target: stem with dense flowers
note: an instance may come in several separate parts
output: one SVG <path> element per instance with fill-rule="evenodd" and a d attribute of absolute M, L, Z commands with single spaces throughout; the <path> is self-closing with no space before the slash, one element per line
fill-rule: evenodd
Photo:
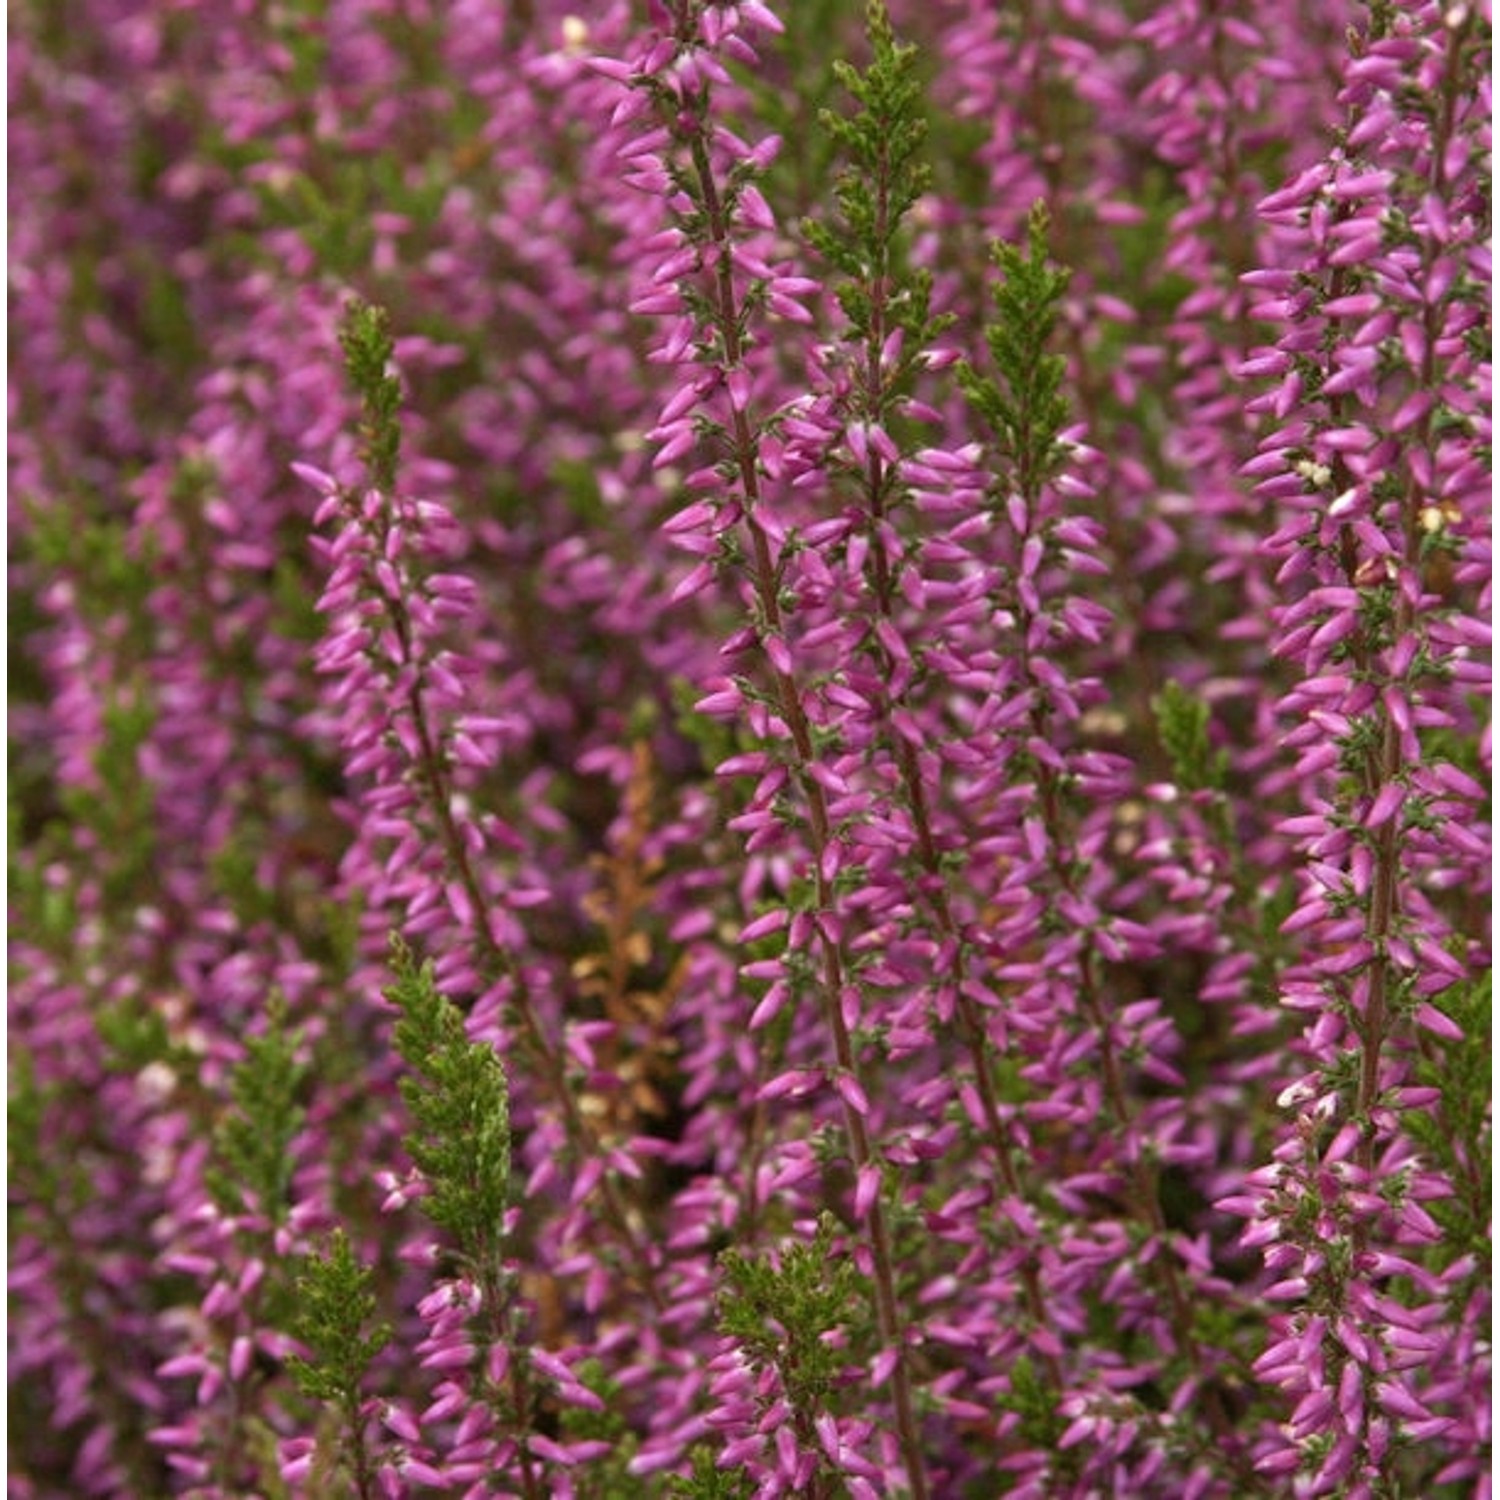
<path fill-rule="evenodd" d="M 834 188 L 840 215 L 835 225 L 807 224 L 813 246 L 850 279 L 838 295 L 850 324 L 844 334 L 849 353 L 829 361 L 832 410 L 844 428 L 838 457 L 861 497 L 870 623 L 863 646 L 878 663 L 871 707 L 880 741 L 868 752 L 892 754 L 920 874 L 916 882 L 937 929 L 938 953 L 970 1063 L 992 1153 L 1011 1201 L 1022 1202 L 1025 1193 L 1010 1132 L 1003 1120 L 994 1082 L 992 1048 L 981 1009 L 969 993 L 970 941 L 952 900 L 955 873 L 943 855 L 917 741 L 932 730 L 916 718 L 912 677 L 901 669 L 917 659 L 901 625 L 901 584 L 921 588 L 912 547 L 896 533 L 895 517 L 911 497 L 901 471 L 911 455 L 891 434 L 902 419 L 933 419 L 938 414 L 904 394 L 915 373 L 943 361 L 930 347 L 953 319 L 930 317 L 931 274 L 911 273 L 899 251 L 905 218 L 929 185 L 931 172 L 919 159 L 926 132 L 914 47 L 897 42 L 883 4 L 870 3 L 865 21 L 873 58 L 864 75 L 841 63 L 835 69 L 863 111 L 851 121 L 824 114 L 824 125 L 848 153 L 851 165 Z M 1029 1256 L 1020 1269 L 1028 1315 L 1036 1330 L 1048 1325 L 1038 1266 Z M 1064 1376 L 1051 1346 L 1041 1349 L 1053 1386 L 1061 1391 Z"/>
<path fill-rule="evenodd" d="M 902 1311 L 896 1295 L 892 1251 L 881 1199 L 877 1192 L 868 1209 L 878 1322 L 884 1343 L 897 1354 L 892 1379 L 897 1425 L 913 1495 L 920 1500 L 928 1493 L 916 1428 Z M 817 757 L 796 674 L 774 659 L 761 636 L 761 646 L 776 687 L 776 701 L 790 733 L 806 805 L 818 912 L 834 913 L 837 903 L 827 869 L 833 834 L 823 787 L 811 772 Z M 760 499 L 755 440 L 746 411 L 738 408 L 733 414 L 732 445 L 746 502 L 742 523 L 751 543 L 750 573 L 765 630 L 773 637 L 784 638 L 785 624 L 779 601 L 778 572 L 768 537 L 755 512 Z M 703 134 L 697 131 L 690 140 L 694 167 L 708 215 L 711 242 L 721 248 L 716 291 L 717 328 L 724 345 L 726 368 L 740 365 L 739 308 L 733 287 L 729 256 L 730 238 Z M 823 971 L 823 1003 L 841 1076 L 866 1091 L 841 1002 L 846 982 L 845 959 L 839 943 L 817 924 Z M 875 1170 L 873 1151 L 860 1105 L 844 1094 L 843 1117 L 857 1176 Z"/>
<path fill-rule="evenodd" d="M 727 194 L 722 192 L 712 154 L 715 136 L 697 37 L 700 7 L 688 2 L 676 7 L 674 32 L 676 76 L 663 83 L 648 75 L 632 80 L 653 90 L 672 136 L 686 151 L 690 169 L 679 182 L 698 210 L 697 243 L 703 264 L 712 268 L 702 323 L 713 347 L 713 364 L 729 395 L 730 417 L 724 435 L 740 499 L 740 525 L 749 550 L 745 568 L 753 593 L 756 643 L 774 687 L 773 700 L 791 743 L 790 765 L 802 790 L 814 887 L 814 927 L 821 968 L 821 1003 L 833 1048 L 844 1126 L 857 1179 L 866 1185 L 880 1172 L 866 1122 L 868 1097 L 845 1008 L 850 979 L 838 927 L 834 878 L 840 859 L 803 692 L 788 646 L 787 620 L 782 603 L 783 569 L 764 524 L 759 435 L 749 413 L 746 316 L 752 304 L 736 290 L 736 268 L 741 256 L 731 216 L 742 210 L 750 163 L 738 165 Z M 904 1317 L 896 1291 L 894 1257 L 880 1189 L 875 1189 L 866 1208 L 877 1319 L 881 1339 L 893 1362 L 890 1374 L 898 1437 L 912 1495 L 923 1500 L 928 1488 L 913 1398 Z M 770 277 L 763 282 L 771 295 L 784 298 L 812 287 L 795 279 Z"/>
<path fill-rule="evenodd" d="M 1439 1233 L 1422 1201 L 1450 1197 L 1455 1188 L 1413 1145 L 1434 1100 L 1411 1081 L 1415 1058 L 1427 1045 L 1465 1043 L 1446 993 L 1471 981 L 1477 955 L 1462 934 L 1451 869 L 1479 852 L 1465 827 L 1473 782 L 1445 753 L 1446 736 L 1475 731 L 1468 685 L 1489 680 L 1470 650 L 1489 630 L 1475 615 L 1462 560 L 1483 534 L 1485 455 L 1476 439 L 1487 374 L 1473 336 L 1485 318 L 1476 243 L 1487 182 L 1474 120 L 1459 111 L 1480 62 L 1469 8 L 1380 7 L 1351 49 L 1341 100 L 1349 113 L 1330 156 L 1260 205 L 1303 254 L 1300 273 L 1259 273 L 1256 282 L 1284 296 L 1261 307 L 1289 324 L 1277 348 L 1252 361 L 1253 373 L 1281 375 L 1289 424 L 1267 436 L 1248 470 L 1293 513 L 1272 539 L 1282 586 L 1297 596 L 1277 612 L 1277 653 L 1299 663 L 1303 676 L 1286 699 L 1305 811 L 1282 825 L 1305 849 L 1304 896 L 1286 927 L 1307 954 L 1283 986 L 1283 1003 L 1306 1017 L 1305 1051 L 1312 1068 L 1281 1097 L 1298 1114 L 1271 1162 L 1232 1205 L 1253 1220 L 1245 1242 L 1267 1245 L 1266 1265 L 1283 1276 L 1267 1294 L 1294 1303 L 1256 1369 L 1297 1396 L 1288 1442 L 1260 1460 L 1269 1472 L 1295 1474 L 1308 1493 L 1386 1494 L 1385 1477 L 1449 1425 L 1447 1360 L 1463 1358 L 1461 1339 L 1419 1334 L 1385 1289 L 1390 1272 L 1409 1276 L 1426 1298 L 1442 1297 L 1442 1279 L 1416 1262 Z M 1404 150 L 1366 151 L 1395 133 Z M 1424 87 L 1406 87 L 1414 65 Z"/>
<path fill-rule="evenodd" d="M 1077 850 L 1083 840 L 1067 810 L 1070 777 L 1055 742 L 1054 720 L 1077 715 L 1073 695 L 1059 688 L 1055 663 L 1042 658 L 1041 645 L 1057 645 L 1077 630 L 1091 628 L 1076 601 L 1048 602 L 1041 593 L 1049 561 L 1060 559 L 1064 537 L 1077 542 L 1080 532 L 1065 530 L 1053 485 L 1066 448 L 1062 435 L 1067 406 L 1061 391 L 1065 360 L 1045 350 L 1069 274 L 1047 265 L 1045 249 L 1047 214 L 1040 203 L 1031 213 L 1027 254 L 1002 243 L 995 252 L 1006 276 L 995 293 L 1001 318 L 987 335 L 1003 386 L 962 367 L 964 390 L 994 430 L 999 479 L 990 506 L 1014 525 L 1020 566 L 1012 586 L 1020 675 L 1029 692 L 1030 756 L 1045 857 L 1059 911 L 1079 928 L 1072 966 L 1081 1008 L 1096 1037 L 1104 1102 L 1125 1144 L 1124 1173 L 1130 1210 L 1157 1251 L 1151 1258 L 1177 1345 L 1196 1375 L 1197 1391 L 1222 1454 L 1236 1469 L 1238 1485 L 1247 1493 L 1255 1490 L 1206 1351 L 1193 1328 L 1193 1307 L 1161 1207 L 1159 1170 L 1126 1082 L 1124 1036 L 1137 1028 L 1143 1056 L 1166 1027 L 1155 1017 L 1156 1001 L 1137 1004 L 1130 1019 L 1113 1015 L 1101 990 L 1101 968 L 1107 954 L 1143 937 L 1127 923 L 1105 917 L 1081 882 Z M 1099 929 L 1116 928 L 1107 951 Z"/>
<path fill-rule="evenodd" d="M 479 958 L 479 981 L 484 990 L 507 981 L 510 1008 L 519 1025 L 522 1044 L 558 1110 L 580 1163 L 598 1159 L 605 1154 L 569 1083 L 564 1060 L 549 1039 L 530 994 L 524 968 L 495 933 L 491 915 L 498 898 L 480 877 L 475 854 L 503 830 L 492 816 L 462 826 L 457 809 L 462 805 L 453 772 L 456 756 L 469 766 L 486 764 L 490 754 L 479 741 L 492 727 L 476 715 L 459 713 L 445 733 L 432 700 L 437 695 L 451 715 L 464 708 L 453 672 L 429 639 L 439 616 L 466 612 L 474 593 L 467 580 L 447 574 L 418 579 L 399 560 L 404 550 L 422 546 L 422 527 L 433 529 L 442 518 L 433 502 L 413 504 L 393 495 L 399 446 L 399 384 L 386 368 L 393 349 L 384 312 L 356 303 L 348 311 L 343 338 L 351 377 L 363 397 L 365 460 L 376 487 L 357 504 L 333 487 L 324 508 L 347 508 L 355 530 L 337 555 L 350 562 L 363 558 L 368 577 L 336 569 L 325 596 L 325 610 L 356 596 L 373 605 L 389 627 L 391 685 L 405 710 L 393 736 L 406 752 L 425 816 L 431 820 L 444 866 L 460 892 L 447 891 L 449 906 Z M 611 1227 L 634 1264 L 639 1286 L 660 1312 L 664 1305 L 652 1255 L 642 1241 L 607 1169 L 597 1183 Z M 395 780 L 380 789 L 379 800 L 388 814 L 406 805 L 411 795 L 404 775 L 390 767 Z M 365 728 L 357 744 L 376 770 L 386 764 Z M 314 470 L 305 474 L 327 491 L 328 483 Z M 349 653 L 341 644 L 332 660 L 341 665 Z"/>

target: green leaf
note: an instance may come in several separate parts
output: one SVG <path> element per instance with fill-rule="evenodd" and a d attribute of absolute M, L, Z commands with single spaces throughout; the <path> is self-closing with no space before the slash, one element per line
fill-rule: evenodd
<path fill-rule="evenodd" d="M 215 1131 L 215 1162 L 206 1175 L 212 1197 L 228 1214 L 244 1213 L 247 1201 L 275 1224 L 284 1222 L 290 1205 L 289 1192 L 295 1163 L 290 1149 L 306 1114 L 296 1099 L 308 1070 L 296 1060 L 301 1035 L 287 1031 L 285 1000 L 275 995 L 269 1006 L 266 1032 L 245 1042 L 246 1057 L 233 1070 L 229 1084 L 232 1106 Z"/>
<path fill-rule="evenodd" d="M 1196 697 L 1175 680 L 1169 680 L 1151 703 L 1161 744 L 1171 764 L 1175 781 L 1185 791 L 1222 790 L 1227 772 L 1227 755 L 1213 751 L 1209 735 L 1210 710 L 1207 703 Z"/>
<path fill-rule="evenodd" d="M 1057 1411 L 1058 1396 L 1047 1380 L 1036 1368 L 1029 1356 L 1022 1354 L 1011 1367 L 1009 1390 L 1000 1403 L 1003 1409 L 1013 1412 L 1021 1419 L 1021 1431 L 1027 1447 L 1046 1452 L 1055 1452 L 1067 1424 Z"/>
<path fill-rule="evenodd" d="M 622 1411 L 622 1385 L 608 1377 L 602 1361 L 591 1357 L 574 1366 L 574 1373 L 580 1384 L 600 1398 L 605 1407 L 600 1412 L 577 1406 L 566 1406 L 557 1417 L 563 1438 L 567 1443 L 592 1441 L 609 1443 L 610 1452 L 586 1465 L 575 1477 L 576 1500 L 637 1500 L 643 1493 L 642 1478 L 631 1473 L 628 1466 L 639 1448 L 639 1440 Z"/>
<path fill-rule="evenodd" d="M 431 962 L 419 965 L 407 945 L 393 935 L 390 958 L 395 981 L 384 993 L 402 1013 L 394 1032 L 394 1045 L 412 1073 L 398 1084 L 414 1125 L 403 1144 L 430 1188 L 419 1204 L 430 1220 L 454 1235 L 460 1252 L 479 1268 L 499 1266 L 510 1187 L 510 1138 L 507 1082 L 502 1059 L 491 1044 L 469 1041 L 460 1011 L 437 991 Z"/>
<path fill-rule="evenodd" d="M 802 228 L 810 244 L 843 278 L 833 290 L 849 324 L 844 336 L 851 344 L 871 346 L 875 358 L 886 336 L 899 327 L 905 334 L 905 357 L 900 367 L 880 382 L 880 389 L 856 392 L 856 416 L 884 422 L 897 391 L 908 379 L 919 355 L 951 320 L 930 318 L 931 276 L 910 267 L 905 219 L 931 182 L 931 170 L 924 158 L 928 126 L 915 46 L 896 41 L 883 0 L 870 0 L 865 23 L 873 60 L 863 73 L 844 61 L 834 62 L 833 72 L 860 109 L 848 118 L 825 109 L 819 112 L 820 129 L 846 161 L 832 188 L 835 211 L 829 221 L 807 220 Z"/>
<path fill-rule="evenodd" d="M 1031 501 L 1058 469 L 1063 453 L 1060 436 L 1068 421 L 1068 405 L 1062 391 L 1067 359 L 1046 351 L 1056 326 L 1070 273 L 1047 262 L 1046 235 L 1049 220 L 1045 206 L 1038 201 L 1029 215 L 1026 252 L 998 240 L 991 249 L 1002 276 L 993 293 L 997 315 L 985 334 L 998 379 L 980 373 L 965 362 L 959 366 L 959 383 L 973 406 L 994 433 L 996 459 L 1011 488 Z"/>
<path fill-rule="evenodd" d="M 393 492 L 401 439 L 399 416 L 402 399 L 400 385 L 390 366 L 395 347 L 386 310 L 354 297 L 346 304 L 339 332 L 348 378 L 362 402 L 363 418 L 360 429 L 363 444 L 361 452 L 371 485 L 387 494 Z"/>
<path fill-rule="evenodd" d="M 1425 1037 L 1414 1080 L 1418 1086 L 1439 1088 L 1442 1097 L 1436 1110 L 1419 1109 L 1404 1112 L 1403 1121 L 1416 1142 L 1455 1186 L 1453 1197 L 1424 1205 L 1444 1231 L 1443 1241 L 1430 1252 L 1442 1269 L 1462 1254 L 1473 1252 L 1487 1277 L 1491 1256 L 1492 1150 L 1492 977 L 1488 972 L 1480 980 L 1451 986 L 1430 1002 L 1464 1032 L 1462 1038 L 1441 1042 Z"/>
<path fill-rule="evenodd" d="M 851 1260 L 833 1255 L 835 1220 L 825 1213 L 812 1241 L 783 1245 L 776 1258 L 753 1259 L 737 1250 L 725 1250 L 719 1261 L 725 1279 L 718 1306 L 721 1331 L 739 1343 L 753 1363 L 776 1367 L 794 1409 L 809 1420 L 820 1412 L 845 1359 L 829 1336 L 846 1327 L 858 1295 L 861 1280 Z"/>
<path fill-rule="evenodd" d="M 676 1476 L 669 1478 L 666 1494 L 674 1500 L 749 1500 L 755 1492 L 755 1486 L 743 1469 L 719 1469 L 715 1450 L 702 1444 L 692 1449 L 693 1467 L 690 1477 Z"/>
<path fill-rule="evenodd" d="M 7 1131 L 8 1177 L 12 1185 L 12 1202 L 23 1196 L 41 1197 L 53 1202 L 61 1164 L 46 1149 L 46 1114 L 56 1089 L 44 1089 L 37 1079 L 34 1058 L 30 1052 L 13 1043 L 9 1055 Z"/>
<path fill-rule="evenodd" d="M 175 1074 L 197 1079 L 199 1060 L 189 1047 L 173 1038 L 168 1020 L 159 1006 L 140 996 L 129 996 L 101 1006 L 96 1013 L 95 1027 L 106 1050 L 108 1067 L 116 1071 L 135 1075 L 150 1064 L 165 1064 Z"/>
<path fill-rule="evenodd" d="M 310 1359 L 290 1355 L 286 1364 L 301 1390 L 310 1397 L 356 1407 L 369 1366 L 391 1337 L 391 1328 L 381 1323 L 366 1331 L 376 1307 L 376 1297 L 371 1289 L 372 1273 L 355 1255 L 342 1228 L 333 1232 L 324 1250 L 302 1258 L 296 1279 L 297 1310 L 290 1332 L 310 1350 Z"/>

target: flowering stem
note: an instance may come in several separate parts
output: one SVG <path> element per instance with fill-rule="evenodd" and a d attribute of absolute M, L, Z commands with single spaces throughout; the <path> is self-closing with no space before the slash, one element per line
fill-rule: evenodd
<path fill-rule="evenodd" d="M 526 1356 L 527 1343 L 514 1329 L 506 1328 L 500 1297 L 504 1287 L 491 1275 L 480 1282 L 486 1306 L 492 1309 L 492 1336 L 510 1350 L 507 1375 L 508 1395 L 512 1411 L 524 1500 L 541 1500 L 544 1492 L 525 1436 L 533 1429 L 534 1402 L 531 1390 L 530 1366 Z M 494 1404 L 499 1405 L 500 1398 L 497 1393 Z"/>
<path fill-rule="evenodd" d="M 388 371 L 394 347 L 385 310 L 356 301 L 348 305 L 340 335 L 351 380 L 362 399 L 362 456 L 380 502 L 373 513 L 344 499 L 354 525 L 362 527 L 378 561 L 362 586 L 376 595 L 394 638 L 394 679 L 404 680 L 403 705 L 415 742 L 410 752 L 414 774 L 450 871 L 463 889 L 469 914 L 462 924 L 477 948 L 483 978 L 492 984 L 506 978 L 510 985 L 510 1010 L 519 1023 L 522 1042 L 562 1116 L 566 1133 L 580 1162 L 598 1159 L 603 1153 L 600 1141 L 572 1094 L 562 1056 L 549 1041 L 521 965 L 493 934 L 485 915 L 491 903 L 454 810 L 455 791 L 449 751 L 430 701 L 424 676 L 427 648 L 414 607 L 411 571 L 390 561 L 400 553 L 390 545 L 400 526 L 393 514 L 401 438 L 399 381 Z M 606 1216 L 635 1267 L 638 1283 L 659 1313 L 665 1305 L 655 1278 L 652 1258 L 637 1232 L 607 1170 L 598 1178 Z"/>
<path fill-rule="evenodd" d="M 1151 1260 L 1167 1298 L 1173 1329 L 1179 1346 L 1199 1375 L 1199 1397 L 1213 1432 L 1234 1465 L 1242 1493 L 1263 1494 L 1264 1486 L 1249 1466 L 1203 1348 L 1193 1330 L 1192 1304 L 1169 1243 L 1171 1237 L 1161 1209 L 1159 1172 L 1138 1143 L 1130 1152 L 1128 1170 L 1129 1195 L 1133 1212 L 1164 1251 Z M 1083 931 L 1078 959 L 1079 996 L 1098 1036 L 1104 1092 L 1121 1138 L 1131 1141 L 1137 1128 L 1110 1017 L 1099 983 L 1100 951 L 1091 929 Z M 1050 766 L 1037 765 L 1036 775 L 1053 876 L 1059 890 L 1071 898 L 1078 895 L 1076 870 L 1065 851 L 1075 846 L 1064 808 L 1061 776 Z M 1048 711 L 1030 665 L 1032 614 L 1017 604 L 1024 675 L 1037 686 L 1037 703 L 1031 714 L 1032 733 L 1041 740 L 1046 738 Z M 1041 487 L 1036 486 L 1026 496 L 1028 515 L 1034 514 Z"/>
<path fill-rule="evenodd" d="M 489 979 L 510 978 L 513 1012 L 521 1025 L 522 1039 L 563 1115 L 568 1135 L 581 1162 L 596 1158 L 602 1147 L 568 1085 L 564 1063 L 546 1036 L 520 965 L 495 938 L 481 917 L 471 928 Z M 489 904 L 452 811 L 452 794 L 447 761 L 437 741 L 418 672 L 407 691 L 407 708 L 418 738 L 417 770 L 450 867 L 463 885 L 474 913 L 483 913 Z M 656 1280 L 652 1261 L 634 1228 L 614 1182 L 607 1172 L 600 1175 L 599 1188 L 609 1222 L 635 1266 L 638 1283 L 659 1313 L 666 1307 Z M 407 612 L 398 600 L 387 599 L 387 613 L 400 641 L 404 666 L 413 660 Z"/>
<path fill-rule="evenodd" d="M 943 869 L 929 813 L 927 791 L 915 746 L 891 727 L 898 704 L 888 686 L 897 674 L 890 650 L 876 634 L 873 645 L 883 664 L 878 708 L 895 751 L 902 789 L 912 820 L 918 856 L 929 880 L 921 884 L 941 933 L 951 943 L 955 1001 L 963 1043 L 968 1050 L 989 1141 L 1007 1192 L 1018 1202 L 1025 1195 L 1009 1132 L 1002 1118 L 994 1084 L 990 1044 L 981 1008 L 965 990 L 965 948 L 963 935 L 949 898 L 950 875 Z M 881 424 L 896 395 L 882 357 L 887 335 L 887 309 L 892 273 L 890 245 L 896 226 L 892 221 L 889 185 L 891 168 L 886 135 L 882 133 L 873 174 L 876 212 L 872 241 L 879 257 L 867 284 L 870 310 L 861 395 L 865 412 L 871 420 Z M 885 534 L 888 490 L 896 472 L 875 448 L 870 446 L 862 475 L 875 612 L 896 630 L 895 582 Z M 1029 1317 L 1038 1331 L 1048 1323 L 1036 1257 L 1030 1255 L 1021 1263 L 1020 1272 Z M 1054 1389 L 1063 1389 L 1063 1371 L 1050 1348 L 1042 1355 Z"/>
<path fill-rule="evenodd" d="M 903 1318 L 895 1287 L 894 1259 L 882 1201 L 878 1192 L 869 1208 L 869 1233 L 878 1327 L 883 1341 L 896 1357 L 891 1381 L 898 1436 L 914 1500 L 924 1500 L 929 1493 L 917 1428 Z M 707 220 L 709 242 L 718 254 L 712 307 L 726 370 L 740 366 L 744 352 L 740 331 L 740 311 L 733 286 L 730 231 L 709 155 L 707 128 L 701 114 L 694 112 L 687 142 Z M 817 755 L 795 676 L 771 662 L 760 635 L 763 658 L 775 683 L 777 703 L 790 734 L 807 812 L 818 911 L 831 912 L 836 903 L 823 858 L 833 838 L 824 790 L 810 772 Z M 778 572 L 768 537 L 756 514 L 761 496 L 754 435 L 744 407 L 736 402 L 732 418 L 732 448 L 744 497 L 743 523 L 751 548 L 750 576 L 765 628 L 780 637 L 784 624 L 778 596 Z M 858 1082 L 860 1069 L 840 1002 L 846 974 L 841 946 L 818 926 L 822 966 L 824 1015 L 833 1041 L 836 1063 L 842 1074 Z M 874 1156 L 864 1119 L 848 1100 L 843 1100 L 843 1119 L 856 1172 L 874 1167 Z"/>
<path fill-rule="evenodd" d="M 1389 993 L 1395 974 L 1388 944 L 1395 925 L 1402 870 L 1400 817 L 1390 817 L 1380 828 L 1375 847 L 1375 866 L 1365 935 L 1373 955 L 1368 1002 L 1361 1024 L 1361 1061 L 1356 1118 L 1364 1126 L 1355 1159 L 1367 1174 L 1375 1169 L 1377 1141 L 1373 1117 L 1381 1087 L 1382 1061 L 1390 1030 Z M 1466 8 L 1457 24 L 1446 27 L 1448 52 L 1427 175 L 1432 193 L 1441 194 L 1445 186 L 1447 150 L 1454 128 L 1458 86 L 1474 11 Z M 1425 583 L 1421 552 L 1423 492 L 1410 465 L 1401 499 L 1398 528 L 1406 565 Z M 1382 706 L 1380 746 L 1367 790 L 1372 799 L 1399 780 L 1404 767 L 1400 732 L 1388 709 Z M 1441 334 L 1442 311 L 1429 301 L 1423 308 L 1423 348 L 1417 384 L 1422 391 L 1440 386 L 1435 353 Z M 1414 635 L 1418 614 L 1410 591 L 1398 588 L 1390 638 L 1397 642 Z M 1436 406 L 1422 418 L 1417 441 L 1431 469 L 1436 470 Z M 1434 256 L 1430 242 L 1424 241 L 1421 284 L 1426 285 Z M 1367 672 L 1373 665 L 1371 654 L 1357 649 Z M 1329 404 L 1337 406 L 1344 398 L 1335 395 Z M 1358 587 L 1358 577 L 1349 574 L 1350 585 Z"/>
<path fill-rule="evenodd" d="M 1046 263 L 1045 238 L 1048 216 L 1039 203 L 1029 219 L 1029 255 L 1002 244 L 995 252 L 1007 275 L 995 294 L 1001 321 L 988 337 L 1005 388 L 965 370 L 962 378 L 966 389 L 996 433 L 1000 482 L 990 501 L 997 514 L 1008 515 L 1017 532 L 1017 557 L 1044 556 L 1049 540 L 1049 486 L 1062 457 L 1061 434 L 1067 408 L 1060 392 L 1066 361 L 1045 351 L 1069 277 Z M 1101 948 L 1092 923 L 1084 923 L 1078 932 L 1077 989 L 1084 1012 L 1097 1037 L 1104 1097 L 1127 1148 L 1126 1179 L 1131 1211 L 1162 1251 L 1151 1259 L 1165 1295 L 1177 1345 L 1198 1375 L 1201 1399 L 1215 1437 L 1236 1466 L 1243 1493 L 1258 1492 L 1204 1351 L 1192 1328 L 1192 1307 L 1173 1253 L 1161 1205 L 1158 1173 L 1139 1140 L 1114 1026 L 1100 986 Z M 1065 808 L 1065 776 L 1058 767 L 1036 758 L 1033 770 L 1046 843 L 1046 859 L 1058 895 L 1073 907 L 1087 906 L 1071 851 L 1080 845 Z M 1037 669 L 1038 638 L 1046 639 L 1049 618 L 1026 574 L 1018 581 L 1013 600 L 1018 666 L 1032 698 L 1027 720 L 1033 743 L 1050 744 L 1053 710 L 1046 675 Z"/>

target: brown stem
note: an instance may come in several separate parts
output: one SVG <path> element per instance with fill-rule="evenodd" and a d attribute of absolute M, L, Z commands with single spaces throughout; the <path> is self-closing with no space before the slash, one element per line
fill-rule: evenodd
<path fill-rule="evenodd" d="M 377 1493 L 377 1480 L 365 1433 L 365 1421 L 359 1394 L 355 1391 L 349 1393 L 343 1403 L 344 1419 L 348 1429 L 355 1488 L 359 1500 L 373 1500 Z"/>

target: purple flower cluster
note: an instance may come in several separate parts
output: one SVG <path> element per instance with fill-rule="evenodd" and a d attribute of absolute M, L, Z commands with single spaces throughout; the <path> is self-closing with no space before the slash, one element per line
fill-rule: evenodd
<path fill-rule="evenodd" d="M 573 9 L 393 0 L 143 6 L 85 0 L 75 14 L 23 3 L 12 22 L 11 757 L 11 1493 L 26 1496 L 604 1496 L 1481 1497 L 1489 1495 L 1489 13 L 1475 0 L 1224 9 L 1210 0 L 776 4 L 774 0 L 583 0 Z"/>

